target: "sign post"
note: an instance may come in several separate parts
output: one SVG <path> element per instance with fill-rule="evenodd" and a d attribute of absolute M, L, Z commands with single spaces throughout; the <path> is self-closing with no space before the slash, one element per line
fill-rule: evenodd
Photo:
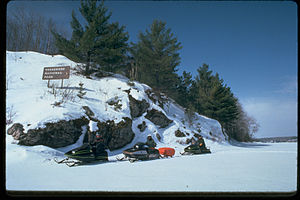
<path fill-rule="evenodd" d="M 48 80 L 48 87 L 49 89 L 50 80 L 60 79 L 62 80 L 61 85 L 61 89 L 63 86 L 63 80 L 65 79 L 69 79 L 70 71 L 70 66 L 61 66 L 59 67 L 44 67 L 43 76 L 42 75 L 42 80 Z"/>

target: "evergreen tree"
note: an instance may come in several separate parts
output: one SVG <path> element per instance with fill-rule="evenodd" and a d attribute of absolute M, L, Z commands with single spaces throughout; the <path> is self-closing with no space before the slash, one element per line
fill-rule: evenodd
<path fill-rule="evenodd" d="M 197 112 L 208 117 L 218 120 L 221 124 L 223 128 L 227 131 L 232 127 L 232 124 L 237 118 L 238 113 L 237 100 L 231 91 L 230 87 L 224 84 L 222 79 L 220 79 L 218 74 L 212 76 L 212 71 L 210 71 L 208 65 L 205 64 L 197 70 L 198 74 L 195 79 L 195 81 L 191 89 L 193 101 L 195 102 L 195 107 Z"/>
<path fill-rule="evenodd" d="M 182 77 L 181 75 L 179 78 L 179 83 L 177 89 L 177 94 L 174 99 L 177 103 L 186 108 L 190 107 L 189 106 L 192 102 L 190 95 L 190 89 L 193 82 L 191 73 L 189 72 L 183 71 Z"/>
<path fill-rule="evenodd" d="M 236 119 L 238 114 L 237 100 L 234 96 L 230 89 L 226 84 L 224 85 L 222 79 L 219 79 L 219 75 L 217 73 L 214 77 L 214 84 L 211 91 L 210 98 L 212 103 L 209 112 L 211 117 L 216 119 L 223 123 L 224 126 Z"/>
<path fill-rule="evenodd" d="M 170 96 L 175 92 L 177 87 L 179 83 L 178 75 L 176 73 L 177 69 L 176 68 L 180 63 L 180 57 L 178 51 L 182 48 L 180 42 L 178 42 L 176 37 L 171 33 L 171 29 L 166 29 L 166 23 L 158 20 L 154 20 L 149 30 L 147 29 L 145 33 L 140 33 L 138 37 L 139 39 L 138 44 L 133 44 L 131 51 L 136 67 L 137 65 L 138 80 L 145 83 L 149 85 L 154 89 L 159 92 L 164 92 Z"/>
<path fill-rule="evenodd" d="M 211 101 L 209 98 L 210 94 L 213 84 L 213 80 L 212 71 L 209 71 L 209 67 L 207 64 L 203 64 L 203 66 L 198 68 L 197 71 L 198 72 L 197 76 L 196 76 L 191 88 L 191 98 L 194 103 L 195 108 L 197 112 L 204 115 L 208 115 L 207 110 L 208 107 L 211 107 Z"/>
<path fill-rule="evenodd" d="M 71 59 L 77 62 L 81 62 L 85 64 L 85 73 L 86 75 L 90 74 L 93 70 L 97 70 L 101 69 L 112 72 L 125 63 L 126 59 L 126 53 L 128 49 L 128 33 L 124 32 L 125 26 L 119 27 L 119 23 L 108 23 L 112 13 L 107 14 L 107 8 L 104 7 L 104 3 L 103 1 L 97 6 L 97 0 L 89 0 L 83 1 L 81 0 L 81 6 L 79 10 L 87 24 L 83 27 L 76 17 L 74 10 L 72 13 L 72 17 L 71 26 L 73 30 L 71 39 L 69 40 L 60 35 L 59 33 L 53 32 L 53 34 L 56 40 L 56 44 L 62 54 Z"/>

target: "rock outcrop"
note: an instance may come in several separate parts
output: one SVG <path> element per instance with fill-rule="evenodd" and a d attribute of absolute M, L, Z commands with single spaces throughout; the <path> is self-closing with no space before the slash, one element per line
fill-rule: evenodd
<path fill-rule="evenodd" d="M 173 121 L 168 118 L 161 112 L 157 110 L 153 109 L 149 111 L 147 111 L 147 115 L 144 117 L 146 118 L 152 122 L 156 125 L 160 127 L 160 128 L 164 128 L 170 125 Z"/>
<path fill-rule="evenodd" d="M 19 139 L 19 143 L 17 144 L 30 146 L 37 145 L 43 145 L 54 148 L 64 147 L 74 143 L 78 140 L 82 133 L 82 126 L 88 125 L 88 120 L 83 117 L 82 118 L 66 121 L 67 120 L 62 120 L 58 122 L 54 123 L 45 123 L 46 128 L 31 129 L 26 133 L 20 134 Z M 20 130 L 19 128 L 15 130 Z"/>
<path fill-rule="evenodd" d="M 7 134 L 10 135 L 12 135 L 15 140 L 19 140 L 20 136 L 24 134 L 24 130 L 23 125 L 19 123 L 17 123 L 13 124 L 7 131 Z"/>
<path fill-rule="evenodd" d="M 130 95 L 128 95 L 129 97 L 130 112 L 132 119 L 139 117 L 144 113 L 146 112 L 149 107 L 149 103 L 144 99 L 141 101 L 137 100 Z"/>
<path fill-rule="evenodd" d="M 135 135 L 133 131 L 132 130 L 132 120 L 129 118 L 125 117 L 122 121 L 116 124 L 113 120 L 105 121 L 107 122 L 102 122 L 98 121 L 97 125 L 98 129 L 97 131 L 101 134 L 103 138 L 105 143 L 109 150 L 115 150 L 121 148 L 130 143 L 133 139 Z M 87 138 L 85 138 L 84 141 L 87 141 Z"/>

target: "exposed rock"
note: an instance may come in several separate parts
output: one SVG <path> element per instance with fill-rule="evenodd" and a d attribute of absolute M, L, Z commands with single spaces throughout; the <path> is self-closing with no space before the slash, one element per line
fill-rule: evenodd
<path fill-rule="evenodd" d="M 156 133 L 156 138 L 157 138 L 160 143 L 161 141 L 161 137 L 159 133 Z"/>
<path fill-rule="evenodd" d="M 130 94 L 130 92 L 131 88 L 127 89 L 129 90 L 122 90 L 128 94 Z"/>
<path fill-rule="evenodd" d="M 143 132 L 146 128 L 147 126 L 145 121 L 143 121 L 141 125 L 140 123 L 137 127 L 139 128 L 140 132 Z"/>
<path fill-rule="evenodd" d="M 60 121 L 55 123 L 47 123 L 45 124 L 46 128 L 30 129 L 26 134 L 22 134 L 19 138 L 19 144 L 22 145 L 32 146 L 35 145 L 43 145 L 48 146 L 53 148 L 57 148 L 62 147 L 75 143 L 79 138 L 82 133 L 82 126 L 87 125 L 89 121 L 85 118 L 83 117 L 81 118 L 67 121 L 63 120 Z"/>
<path fill-rule="evenodd" d="M 94 118 L 94 114 L 92 110 L 91 112 L 91 109 L 87 106 L 82 106 L 82 107 L 85 111 L 85 113 L 90 119 Z"/>
<path fill-rule="evenodd" d="M 185 137 L 186 135 L 182 132 L 180 130 L 176 130 L 178 131 L 175 131 L 175 136 L 178 137 Z"/>
<path fill-rule="evenodd" d="M 105 121 L 107 122 L 100 122 L 99 120 L 97 124 L 98 128 L 97 132 L 99 132 L 102 136 L 104 140 L 104 142 L 110 151 L 111 150 L 115 150 L 121 148 L 130 143 L 133 139 L 135 135 L 133 131 L 132 130 L 132 120 L 129 118 L 122 118 L 125 120 L 116 124 L 113 120 Z M 88 140 L 86 135 L 84 141 Z"/>
<path fill-rule="evenodd" d="M 154 109 L 153 109 L 149 111 L 147 111 L 147 115 L 144 117 L 148 119 L 156 125 L 161 127 L 159 128 L 164 128 L 171 124 L 173 121 L 169 119 L 161 112 Z"/>
<path fill-rule="evenodd" d="M 15 140 L 19 140 L 20 136 L 25 133 L 23 132 L 24 130 L 23 125 L 19 123 L 17 123 L 13 124 L 7 131 L 7 134 L 10 135 L 12 135 Z"/>
<path fill-rule="evenodd" d="M 130 95 L 129 96 L 128 94 L 129 98 L 130 111 L 132 119 L 138 117 L 139 117 L 144 113 L 146 112 L 149 107 L 149 103 L 144 99 L 141 101 L 137 100 Z"/>
<path fill-rule="evenodd" d="M 164 104 L 169 100 L 167 96 L 163 93 L 153 90 L 148 89 L 148 90 L 145 91 L 145 92 L 150 100 L 152 100 L 155 104 L 159 103 L 157 104 L 162 108 L 164 108 Z"/>

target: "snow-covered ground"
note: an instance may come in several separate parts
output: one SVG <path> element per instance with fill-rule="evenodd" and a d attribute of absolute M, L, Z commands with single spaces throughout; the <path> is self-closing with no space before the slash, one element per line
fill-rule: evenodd
<path fill-rule="evenodd" d="M 114 120 L 117 124 L 124 117 L 130 117 L 129 99 L 126 90 L 130 89 L 130 95 L 137 100 L 146 100 L 150 105 L 149 109 L 156 109 L 164 114 L 174 122 L 165 128 L 160 128 L 145 118 L 145 114 L 132 120 L 132 129 L 135 134 L 133 141 L 121 149 L 109 152 L 109 162 L 105 163 L 80 166 L 71 168 L 65 165 L 54 163 L 53 158 L 63 159 L 65 152 L 81 145 L 86 131 L 88 127 L 83 127 L 83 134 L 76 143 L 66 147 L 55 149 L 44 146 L 18 146 L 11 136 L 6 134 L 6 190 L 48 191 L 159 191 L 230 192 L 256 191 L 271 192 L 288 192 L 296 190 L 297 180 L 297 143 L 259 144 L 238 144 L 244 147 L 230 145 L 226 140 L 226 134 L 222 133 L 220 124 L 215 120 L 197 114 L 190 124 L 183 109 L 175 103 L 171 101 L 163 108 L 149 99 L 145 92 L 149 88 L 147 85 L 136 82 L 131 82 L 126 78 L 121 76 L 89 79 L 75 73 L 73 69 L 77 64 L 61 55 L 51 56 L 33 52 L 6 52 L 6 64 L 6 112 L 11 114 L 14 123 L 20 123 L 24 125 L 25 133 L 30 129 L 43 127 L 45 123 L 79 118 L 86 115 L 81 106 L 88 106 L 94 113 L 96 118 L 101 121 Z M 122 154 L 122 150 L 132 147 L 137 142 L 145 142 L 148 133 L 152 136 L 159 147 L 173 147 L 176 151 L 174 158 L 156 160 L 132 163 L 125 161 L 117 162 L 116 156 Z M 71 66 L 71 72 L 70 79 L 64 81 L 65 89 L 55 89 L 47 88 L 47 81 L 42 80 L 43 68 L 51 66 L 67 66 Z M 211 150 L 212 154 L 189 156 L 181 156 L 187 138 L 191 138 L 195 133 L 200 133 L 204 136 L 206 144 Z M 54 103 L 63 100 L 60 93 L 65 91 L 71 92 L 69 99 L 60 106 L 54 106 Z M 82 99 L 77 96 L 79 84 L 83 82 L 86 94 Z M 122 106 L 118 109 L 107 104 L 108 100 L 118 100 Z M 178 138 L 173 134 L 177 130 L 187 133 L 186 137 Z M 145 120 L 147 127 L 143 133 L 136 127 Z M 50 82 L 60 86 L 60 80 Z M 157 133 L 161 138 L 160 142 L 156 137 Z M 91 122 L 91 128 L 95 128 Z"/>
<path fill-rule="evenodd" d="M 63 164 L 58 164 L 51 160 L 55 157 L 60 158 L 62 152 L 43 146 L 27 147 L 11 144 L 12 140 L 11 136 L 7 136 L 6 163 L 6 190 L 29 191 L 111 191 L 117 192 L 122 191 L 154 191 L 167 192 L 171 191 L 196 192 L 289 192 L 296 191 L 297 183 L 297 143 L 262 143 L 250 144 L 243 147 L 216 144 L 211 146 L 212 152 L 211 154 L 175 157 L 148 161 L 140 161 L 132 163 L 125 161 L 116 161 L 114 156 L 109 157 L 110 162 L 104 163 L 69 167 Z"/>

